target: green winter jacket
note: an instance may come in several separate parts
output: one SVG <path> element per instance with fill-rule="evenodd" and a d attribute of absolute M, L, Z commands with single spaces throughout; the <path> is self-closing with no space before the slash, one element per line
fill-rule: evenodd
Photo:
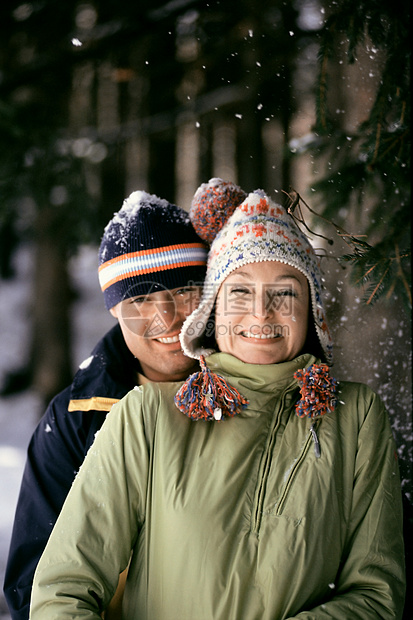
<path fill-rule="evenodd" d="M 385 409 L 379 399 L 366 385 L 340 383 L 337 409 L 315 422 L 322 456 L 316 457 L 310 419 L 296 417 L 294 406 L 300 396 L 294 372 L 317 361 L 307 354 L 289 362 L 268 366 L 248 365 L 227 354 L 217 353 L 207 359 L 210 369 L 221 374 L 251 402 L 239 416 L 219 422 L 191 421 L 175 407 L 173 398 L 180 384 L 149 384 L 135 389 L 114 406 L 92 446 L 73 485 L 36 572 L 32 597 L 31 620 L 98 618 L 115 591 L 119 575 L 132 557 L 124 597 L 123 617 L 129 620 L 230 620 L 337 619 L 344 620 L 401 618 L 403 606 L 404 574 L 401 495 L 394 441 Z"/>

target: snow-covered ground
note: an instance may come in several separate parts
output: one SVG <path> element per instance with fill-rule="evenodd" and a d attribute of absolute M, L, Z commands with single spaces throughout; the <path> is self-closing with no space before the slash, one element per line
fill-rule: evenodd
<path fill-rule="evenodd" d="M 5 568 L 15 508 L 26 456 L 26 450 L 30 437 L 41 413 L 39 400 L 34 392 L 27 391 L 20 394 L 0 398 L 0 620 L 10 619 L 2 592 Z M 17 277 L 9 281 L 0 281 L 0 387 L 7 372 L 11 370 L 16 370 L 26 361 L 27 344 L 29 340 L 28 325 L 32 257 L 29 248 L 19 253 L 16 263 Z M 75 284 L 79 294 L 79 298 L 74 307 L 74 363 L 76 367 L 87 356 L 98 340 L 113 323 L 114 319 L 105 309 L 97 278 L 97 248 L 85 248 L 75 260 L 77 264 L 73 271 L 76 275 Z"/>

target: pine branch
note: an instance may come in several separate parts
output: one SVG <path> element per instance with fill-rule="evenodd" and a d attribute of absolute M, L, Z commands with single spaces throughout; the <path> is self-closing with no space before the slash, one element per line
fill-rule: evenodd
<path fill-rule="evenodd" d="M 412 306 L 412 296 L 408 280 L 403 268 L 402 260 L 410 259 L 411 253 L 409 249 L 400 254 L 399 245 L 397 241 L 393 246 L 394 233 L 375 246 L 371 245 L 363 239 L 367 235 L 355 235 L 348 232 L 340 225 L 315 211 L 300 195 L 295 189 L 291 188 L 289 192 L 282 191 L 288 196 L 289 202 L 287 210 L 297 223 L 302 226 L 313 235 L 325 239 L 331 245 L 333 240 L 319 233 L 312 231 L 305 221 L 301 208 L 301 203 L 315 216 L 334 228 L 335 234 L 348 245 L 352 252 L 339 257 L 337 261 L 350 264 L 352 269 L 351 274 L 351 282 L 357 287 L 367 287 L 365 301 L 367 305 L 374 303 L 385 292 L 387 297 L 394 293 L 396 287 L 401 288 L 401 292 L 408 305 Z M 398 220 L 394 216 L 395 222 L 389 222 L 395 225 Z M 393 233 L 392 228 L 389 233 Z"/>
<path fill-rule="evenodd" d="M 400 255 L 397 243 L 393 249 L 394 254 L 390 254 L 385 247 L 380 248 L 369 246 L 362 249 L 358 243 L 357 246 L 352 254 L 345 255 L 340 258 L 340 261 L 350 263 L 352 267 L 351 280 L 354 285 L 359 287 L 361 286 L 366 288 L 365 299 L 365 303 L 369 305 L 377 301 L 381 295 L 385 293 L 387 298 L 394 294 L 396 288 L 400 288 L 400 293 L 411 308 L 412 300 L 411 290 L 405 273 L 402 264 L 402 260 L 410 260 L 411 254 L 410 250 Z"/>

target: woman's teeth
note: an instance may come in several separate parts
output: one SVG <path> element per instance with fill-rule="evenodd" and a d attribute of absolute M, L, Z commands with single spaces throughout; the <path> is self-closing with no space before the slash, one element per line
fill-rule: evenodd
<path fill-rule="evenodd" d="M 157 338 L 156 340 L 162 343 L 166 344 L 175 343 L 179 341 L 179 335 L 174 335 L 176 336 L 161 338 Z"/>
<path fill-rule="evenodd" d="M 263 339 L 267 339 L 280 337 L 280 333 L 260 334 L 248 332 L 242 332 L 242 335 L 247 338 Z"/>

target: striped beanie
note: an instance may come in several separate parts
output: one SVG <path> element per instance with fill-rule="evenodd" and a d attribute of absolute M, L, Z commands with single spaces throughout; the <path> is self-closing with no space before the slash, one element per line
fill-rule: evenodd
<path fill-rule="evenodd" d="M 283 207 L 273 202 L 262 190 L 258 190 L 241 199 L 235 208 L 231 197 L 226 219 L 221 215 L 226 209 L 226 202 L 228 198 L 227 183 L 219 179 L 212 179 L 209 183 L 201 185 L 195 194 L 190 211 L 190 217 L 199 235 L 203 237 L 203 222 L 208 218 L 210 230 L 214 227 L 215 238 L 212 243 L 208 258 L 207 272 L 202 299 L 198 307 L 186 320 L 181 331 L 181 345 L 185 354 L 196 359 L 212 354 L 213 350 L 203 348 L 204 338 L 210 327 L 209 322 L 219 288 L 229 274 L 237 268 L 247 264 L 268 261 L 277 261 L 290 265 L 304 274 L 308 280 L 314 325 L 327 364 L 332 364 L 332 341 L 328 328 L 322 300 L 322 288 L 319 260 L 307 237 L 298 227 L 292 218 Z M 230 196 L 236 195 L 234 188 Z M 242 189 L 237 194 L 242 197 Z"/>
<path fill-rule="evenodd" d="M 202 284 L 205 276 L 207 253 L 207 246 L 197 235 L 188 217 L 188 213 L 167 201 L 142 191 L 134 191 L 124 202 L 121 209 L 116 213 L 105 228 L 99 251 L 99 282 L 104 295 L 105 305 L 108 310 L 125 299 L 166 289 L 172 289 L 191 284 Z"/>

